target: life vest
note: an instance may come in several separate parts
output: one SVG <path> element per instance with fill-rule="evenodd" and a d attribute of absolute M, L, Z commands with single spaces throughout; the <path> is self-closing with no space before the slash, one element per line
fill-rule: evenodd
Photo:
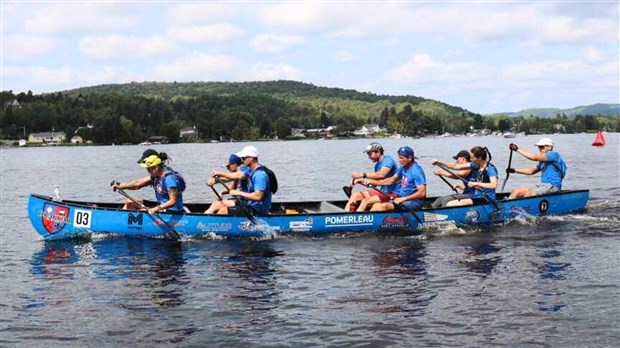
<path fill-rule="evenodd" d="M 182 193 L 186 188 L 186 183 L 182 175 L 175 171 L 169 168 L 165 168 L 166 172 L 164 174 L 162 178 L 152 177 L 152 185 L 156 192 L 163 194 L 168 195 L 167 189 L 163 184 L 167 176 L 172 175 L 176 177 L 180 184 L 180 186 L 178 189 L 179 193 Z"/>

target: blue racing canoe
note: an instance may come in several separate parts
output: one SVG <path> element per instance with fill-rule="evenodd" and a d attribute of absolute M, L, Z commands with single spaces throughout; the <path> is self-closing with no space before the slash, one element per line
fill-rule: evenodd
<path fill-rule="evenodd" d="M 143 211 L 123 211 L 121 203 L 93 203 L 74 201 L 55 201 L 50 197 L 34 194 L 29 195 L 28 216 L 35 230 L 46 240 L 88 236 L 93 233 L 99 233 L 132 236 L 163 237 L 171 235 L 171 229 L 182 237 L 205 236 L 241 237 L 296 233 L 317 234 L 396 230 L 414 233 L 421 225 L 442 223 L 471 224 L 500 223 L 524 214 L 535 216 L 564 214 L 583 210 L 588 202 L 589 190 L 576 190 L 514 200 L 502 200 L 507 194 L 498 194 L 498 202 L 483 202 L 470 206 L 437 209 L 425 208 L 415 211 L 371 212 L 350 212 L 343 210 L 346 201 L 299 202 L 273 203 L 271 214 L 250 219 L 242 214 L 234 215 L 206 215 L 201 213 L 208 208 L 209 204 L 186 204 L 191 213 L 161 213 L 155 216 Z M 427 198 L 424 206 L 429 206 L 435 198 Z"/>

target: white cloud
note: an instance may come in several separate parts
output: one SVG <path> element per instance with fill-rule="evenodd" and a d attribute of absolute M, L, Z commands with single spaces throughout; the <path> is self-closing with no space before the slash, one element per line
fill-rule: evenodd
<path fill-rule="evenodd" d="M 171 21 L 175 23 L 182 23 L 186 25 L 193 24 L 197 24 L 213 23 L 225 21 L 232 19 L 240 12 L 239 7 L 234 4 L 218 3 L 176 3 L 176 2 L 169 6 L 167 11 Z"/>
<path fill-rule="evenodd" d="M 586 48 L 585 57 L 587 62 L 594 63 L 600 60 L 602 56 L 602 53 L 597 49 L 593 47 L 588 47 Z"/>
<path fill-rule="evenodd" d="M 341 62 L 348 62 L 353 61 L 358 59 L 358 57 L 346 51 L 340 51 L 333 56 L 336 61 Z"/>
<path fill-rule="evenodd" d="M 284 79 L 289 80 L 300 80 L 302 75 L 300 70 L 288 64 L 275 65 L 262 62 L 258 62 L 258 63 L 252 66 L 251 69 L 250 76 L 252 80 L 257 80 L 261 81 L 274 80 Z"/>
<path fill-rule="evenodd" d="M 72 69 L 65 67 L 54 69 L 38 66 L 29 67 L 13 66 L 5 66 L 3 69 L 3 80 L 21 79 L 25 76 L 28 76 L 29 83 L 33 85 L 32 88 L 36 85 L 41 85 L 50 86 L 58 88 L 63 88 L 70 82 L 74 76 Z M 5 86 L 5 88 L 11 89 L 10 83 L 9 86 Z"/>
<path fill-rule="evenodd" d="M 145 38 L 139 37 L 126 37 L 118 35 L 111 35 L 103 37 L 88 36 L 81 39 L 79 45 L 80 51 L 88 56 L 99 59 L 145 58 L 165 55 L 171 53 L 175 50 L 175 46 L 168 40 L 159 36 L 153 36 Z"/>
<path fill-rule="evenodd" d="M 59 45 L 59 40 L 53 37 L 34 35 L 25 35 L 20 34 L 16 35 L 8 35 L 3 37 L 3 49 L 3 58 L 8 60 L 22 58 L 30 57 L 50 52 Z"/>
<path fill-rule="evenodd" d="M 447 63 L 436 60 L 427 54 L 415 54 L 409 61 L 394 69 L 387 72 L 383 75 L 384 80 L 399 84 L 407 84 L 411 83 L 416 84 L 444 84 L 446 88 L 449 84 L 462 83 L 477 83 L 481 80 L 488 78 L 492 75 L 492 69 L 483 65 L 471 63 Z"/>
<path fill-rule="evenodd" d="M 137 12 L 131 11 L 132 7 L 116 3 L 65 3 L 42 6 L 35 14 L 34 17 L 25 21 L 25 26 L 28 32 L 43 33 L 76 32 L 99 32 L 122 31 L 128 28 L 136 26 L 139 22 L 136 16 Z M 144 16 L 144 10 L 139 13 Z"/>
<path fill-rule="evenodd" d="M 218 44 L 223 43 L 242 36 L 246 33 L 240 28 L 228 23 L 221 23 L 218 24 L 202 26 L 182 27 L 173 27 L 168 30 L 168 37 L 174 40 L 191 43 Z"/>
<path fill-rule="evenodd" d="M 252 43 L 252 47 L 258 51 L 264 54 L 269 54 L 273 55 L 285 53 L 291 46 L 304 44 L 305 41 L 303 37 L 299 36 L 291 35 L 284 35 L 260 34 L 254 38 Z"/>
<path fill-rule="evenodd" d="M 223 55 L 206 55 L 198 53 L 193 54 L 169 64 L 161 64 L 154 67 L 153 72 L 155 80 L 174 81 L 202 81 L 222 79 L 235 80 L 236 68 L 241 64 L 235 58 Z"/>

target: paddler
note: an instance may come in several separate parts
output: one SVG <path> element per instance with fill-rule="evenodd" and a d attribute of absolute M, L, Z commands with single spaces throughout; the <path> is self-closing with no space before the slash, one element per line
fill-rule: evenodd
<path fill-rule="evenodd" d="M 212 187 L 218 182 L 214 179 L 217 177 L 222 182 L 227 182 L 232 181 L 232 184 L 221 191 L 220 195 L 230 194 L 230 190 L 238 189 L 244 192 L 248 192 L 248 184 L 251 170 L 247 166 L 243 165 L 243 162 L 241 158 L 235 154 L 231 154 L 228 159 L 226 166 L 228 172 L 218 171 L 211 171 L 211 178 L 207 183 L 208 186 Z M 234 200 L 228 199 L 214 201 L 205 212 L 205 214 L 212 214 L 216 213 L 220 214 L 224 214 L 224 210 L 221 208 L 234 206 Z"/>
<path fill-rule="evenodd" d="M 165 164 L 169 159 L 166 153 L 160 153 L 152 149 L 146 149 L 138 162 L 141 167 L 146 168 L 149 175 L 145 177 L 126 183 L 115 183 L 111 186 L 114 192 L 118 189 L 125 190 L 125 189 L 136 190 L 148 186 L 153 186 L 158 205 L 148 208 L 149 213 L 156 213 L 165 211 L 170 212 L 183 212 L 183 192 L 186 186 L 184 179 L 180 174 Z M 128 199 L 124 204 L 123 209 L 128 210 L 140 210 L 142 206 Z"/>
<path fill-rule="evenodd" d="M 378 202 L 377 196 L 372 196 L 363 200 L 360 205 L 360 209 L 365 209 L 368 205 L 372 204 L 371 211 L 389 211 L 397 209 L 402 210 L 414 210 L 421 207 L 426 196 L 426 180 L 424 172 L 421 166 L 415 160 L 414 151 L 410 146 L 405 146 L 398 149 L 398 160 L 401 166 L 398 169 L 395 174 L 385 179 L 357 179 L 356 182 L 366 186 L 375 185 L 391 187 L 395 187 L 394 191 L 388 192 L 384 195 L 389 198 L 384 202 Z"/>
<path fill-rule="evenodd" d="M 538 161 L 537 165 L 532 167 L 520 169 L 509 168 L 510 173 L 517 173 L 527 175 L 533 175 L 542 171 L 541 179 L 541 183 L 531 187 L 522 187 L 513 189 L 508 198 L 511 199 L 547 194 L 561 191 L 562 185 L 562 181 L 567 171 L 567 167 L 560 154 L 554 150 L 554 144 L 551 138 L 541 138 L 534 146 L 538 147 L 539 152 L 538 154 L 527 151 L 514 144 L 509 145 L 510 150 L 518 153 L 524 157 L 532 161 Z"/>

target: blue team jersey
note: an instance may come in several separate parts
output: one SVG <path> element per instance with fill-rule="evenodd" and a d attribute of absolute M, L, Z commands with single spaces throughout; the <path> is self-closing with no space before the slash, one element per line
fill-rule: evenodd
<path fill-rule="evenodd" d="M 475 189 L 471 187 L 469 187 L 465 185 L 465 187 L 463 191 L 463 194 L 467 194 L 473 196 L 475 192 Z M 472 170 L 470 170 L 470 174 L 463 178 L 465 179 L 464 180 L 468 181 L 473 181 L 473 177 L 474 171 Z"/>
<path fill-rule="evenodd" d="M 251 193 L 255 191 L 263 191 L 264 195 L 262 200 L 260 201 L 247 200 L 247 204 L 256 211 L 264 214 L 268 214 L 271 207 L 272 198 L 272 194 L 269 187 L 269 177 L 266 171 L 262 170 L 253 170 L 255 171 L 250 171 L 248 187 L 248 193 Z"/>
<path fill-rule="evenodd" d="M 241 165 L 239 169 L 243 174 L 245 178 L 237 180 L 237 189 L 244 192 L 248 192 L 249 179 L 251 174 L 251 169 L 245 165 Z"/>
<path fill-rule="evenodd" d="M 397 188 L 394 192 L 400 197 L 408 196 L 415 193 L 418 189 L 417 187 L 421 185 L 426 185 L 426 180 L 424 172 L 421 166 L 415 161 L 411 166 L 407 167 L 400 167 L 397 173 L 400 178 L 400 183 L 397 183 Z M 423 202 L 423 199 L 419 199 L 417 200 L 413 200 L 410 202 Z"/>
<path fill-rule="evenodd" d="M 470 161 L 470 167 L 472 170 L 470 176 L 471 180 L 470 181 L 486 183 L 489 183 L 492 176 L 498 178 L 498 173 L 496 168 L 492 164 L 488 164 L 485 169 L 481 171 L 478 166 L 474 163 Z M 494 200 L 496 199 L 496 189 L 480 188 L 475 188 L 472 197 L 475 198 L 488 198 Z"/>
<path fill-rule="evenodd" d="M 157 177 L 151 177 L 152 184 L 155 191 L 156 198 L 159 204 L 160 205 L 164 204 L 170 200 L 168 192 L 169 188 L 174 188 L 178 191 L 176 203 L 177 204 L 167 209 L 173 211 L 183 211 L 183 196 L 182 194 L 185 188 L 185 183 L 181 176 L 171 168 L 164 166 L 164 173 L 163 180 Z"/>
<path fill-rule="evenodd" d="M 398 166 L 392 157 L 387 155 L 384 155 L 382 160 L 376 163 L 374 168 L 375 172 L 379 172 L 383 167 L 389 168 L 389 172 L 384 178 L 388 178 L 394 176 L 398 170 Z M 396 192 L 398 184 L 396 183 L 388 186 L 382 186 L 381 191 L 386 193 L 389 192 Z"/>
<path fill-rule="evenodd" d="M 541 179 L 542 183 L 550 184 L 560 190 L 562 185 L 562 180 L 567 168 L 565 163 L 558 152 L 552 150 L 544 154 L 548 160 L 543 162 L 538 162 L 537 169 L 542 172 Z"/>

